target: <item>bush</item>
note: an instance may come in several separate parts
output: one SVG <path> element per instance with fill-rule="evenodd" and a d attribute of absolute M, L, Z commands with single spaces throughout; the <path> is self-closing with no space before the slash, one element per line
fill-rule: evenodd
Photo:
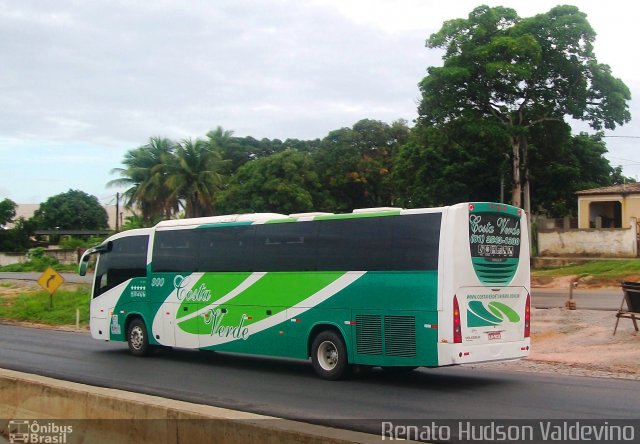
<path fill-rule="evenodd" d="M 89 248 L 99 244 L 106 238 L 102 237 L 90 237 L 85 239 L 70 237 L 60 240 L 59 246 L 64 249 L 75 250 L 79 248 Z"/>

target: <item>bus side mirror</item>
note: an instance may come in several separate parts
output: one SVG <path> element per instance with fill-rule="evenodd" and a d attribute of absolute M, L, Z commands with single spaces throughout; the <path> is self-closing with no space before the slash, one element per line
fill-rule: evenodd
<path fill-rule="evenodd" d="M 79 272 L 78 272 L 80 276 L 85 276 L 87 271 L 90 256 L 88 255 L 83 255 L 80 262 L 79 267 Z"/>
<path fill-rule="evenodd" d="M 91 255 L 97 253 L 102 253 L 111 251 L 113 248 L 113 242 L 109 240 L 109 242 L 101 244 L 95 247 L 89 249 L 84 252 L 80 260 L 78 274 L 81 276 L 85 276 L 87 271 Z"/>

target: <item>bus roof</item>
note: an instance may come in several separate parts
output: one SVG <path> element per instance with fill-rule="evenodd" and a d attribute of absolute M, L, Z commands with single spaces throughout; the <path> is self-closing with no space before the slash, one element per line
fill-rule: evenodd
<path fill-rule="evenodd" d="M 200 227 L 210 225 L 239 224 L 254 224 L 288 222 L 297 222 L 339 219 L 356 219 L 383 216 L 406 215 L 444 212 L 448 208 L 457 208 L 469 205 L 477 205 L 480 203 L 460 203 L 450 206 L 446 206 L 426 208 L 405 209 L 396 207 L 385 207 L 356 209 L 349 213 L 310 212 L 306 213 L 296 213 L 287 215 L 278 213 L 253 213 L 212 216 L 196 218 L 167 220 L 159 222 L 155 227 L 129 230 L 114 234 L 105 240 L 105 242 L 124 237 L 139 235 L 148 235 L 156 229 L 177 229 L 193 227 Z M 516 208 L 505 204 L 499 204 L 504 208 Z"/>
<path fill-rule="evenodd" d="M 413 209 L 407 210 L 401 208 L 389 207 L 381 207 L 379 208 L 373 208 L 357 209 L 350 213 L 340 213 L 338 214 L 323 212 L 296 213 L 288 215 L 277 213 L 254 213 L 225 215 L 195 218 L 168 220 L 159 222 L 155 227 L 157 229 L 167 229 L 198 226 L 249 223 L 294 222 L 310 221 L 315 220 L 346 219 L 354 219 L 381 216 L 385 216 L 442 212 L 445 207 Z"/>
<path fill-rule="evenodd" d="M 250 213 L 248 214 L 239 214 L 215 216 L 195 218 L 167 220 L 159 222 L 156 226 L 157 228 L 168 227 L 174 227 L 209 224 L 216 224 L 244 222 L 264 222 L 275 219 L 285 219 L 289 217 L 283 214 L 275 213 Z"/>
<path fill-rule="evenodd" d="M 254 213 L 223 215 L 184 219 L 165 220 L 158 223 L 156 227 L 126 231 L 112 235 L 108 240 L 135 235 L 147 235 L 155 229 L 166 229 L 210 225 L 217 225 L 239 223 L 252 223 L 287 222 L 339 219 L 352 219 L 382 216 L 418 214 L 444 212 L 449 206 L 408 209 L 393 207 L 385 207 L 356 209 L 349 213 L 310 212 L 306 213 L 296 213 L 287 215 L 278 213 Z M 450 206 L 454 208 L 469 205 L 467 202 Z M 502 204 L 505 208 L 509 205 Z"/>

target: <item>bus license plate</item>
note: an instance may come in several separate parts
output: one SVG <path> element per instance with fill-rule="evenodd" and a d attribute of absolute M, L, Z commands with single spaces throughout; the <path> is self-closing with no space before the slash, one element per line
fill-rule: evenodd
<path fill-rule="evenodd" d="M 488 332 L 488 339 L 491 340 L 497 340 L 501 339 L 501 332 L 497 331 L 498 332 Z"/>

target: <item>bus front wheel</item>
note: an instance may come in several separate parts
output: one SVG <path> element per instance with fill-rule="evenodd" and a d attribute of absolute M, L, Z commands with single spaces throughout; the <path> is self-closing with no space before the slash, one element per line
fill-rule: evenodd
<path fill-rule="evenodd" d="M 148 354 L 149 350 L 149 345 L 146 326 L 141 318 L 134 318 L 129 325 L 127 333 L 127 340 L 130 352 L 136 356 L 144 356 Z"/>
<path fill-rule="evenodd" d="M 347 353 L 346 347 L 342 338 L 339 334 L 333 331 L 328 330 L 320 333 L 316 336 L 312 344 L 311 356 L 314 369 L 319 376 L 328 380 L 337 380 L 347 376 L 349 368 Z"/>

